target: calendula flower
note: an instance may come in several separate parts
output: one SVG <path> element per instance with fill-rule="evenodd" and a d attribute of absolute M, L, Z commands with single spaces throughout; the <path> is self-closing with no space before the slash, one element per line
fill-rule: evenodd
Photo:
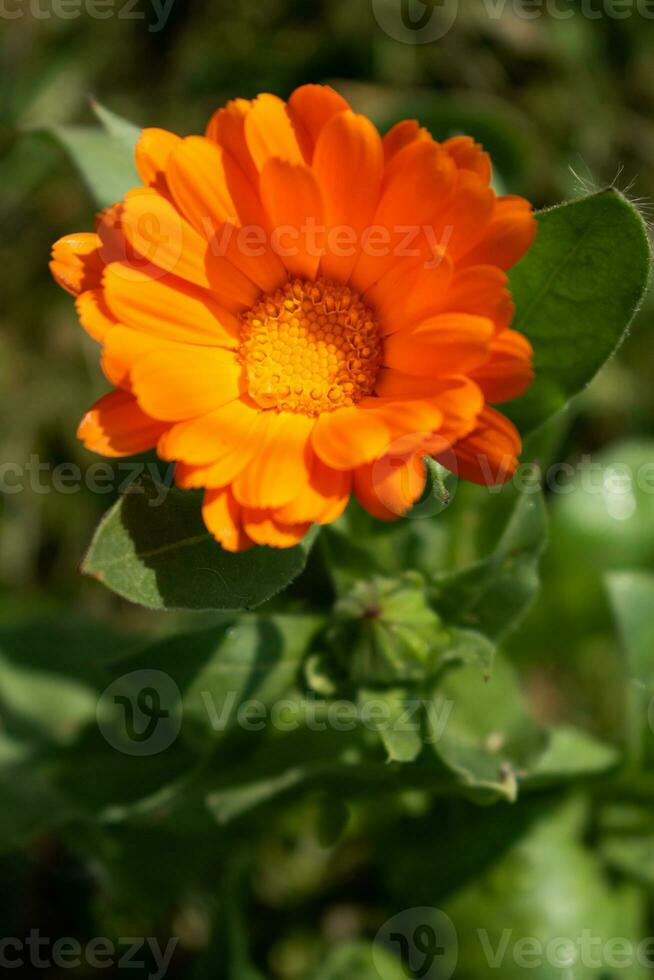
<path fill-rule="evenodd" d="M 353 494 L 370 513 L 384 520 L 402 516 L 423 492 L 426 478 L 423 456 L 432 455 L 466 479 L 486 484 L 505 482 L 515 470 L 521 442 L 515 427 L 492 406 L 524 393 L 532 378 L 531 349 L 526 337 L 510 328 L 513 312 L 506 272 L 530 247 L 536 228 L 529 203 L 518 197 L 497 197 L 492 188 L 490 157 L 470 138 L 458 137 L 439 144 L 413 120 L 399 123 L 383 137 L 332 88 L 310 85 L 297 89 L 286 103 L 271 94 L 229 103 L 211 118 L 205 136 L 179 137 L 159 129 L 144 130 L 135 152 L 142 185 L 99 217 L 96 233 L 66 236 L 54 245 L 51 267 L 57 281 L 76 296 L 80 323 L 102 346 L 102 369 L 114 388 L 86 413 L 78 432 L 86 447 L 109 457 L 155 449 L 162 460 L 176 461 L 176 481 L 181 488 L 204 488 L 203 517 L 208 528 L 225 549 L 239 551 L 254 544 L 288 547 L 299 541 L 312 524 L 335 521 Z"/>

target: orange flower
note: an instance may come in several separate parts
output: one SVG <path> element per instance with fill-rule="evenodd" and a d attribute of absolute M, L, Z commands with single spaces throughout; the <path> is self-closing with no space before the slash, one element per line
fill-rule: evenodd
<path fill-rule="evenodd" d="M 207 527 L 227 550 L 242 550 L 255 543 L 287 548 L 301 539 L 312 523 L 328 524 L 341 514 L 351 494 L 380 519 L 398 518 L 422 495 L 426 477 L 422 456 L 431 454 L 467 479 L 486 484 L 503 482 L 514 473 L 521 442 L 515 428 L 490 405 L 521 395 L 532 379 L 531 348 L 524 336 L 509 328 L 513 313 L 506 272 L 529 249 L 536 228 L 528 201 L 494 194 L 489 156 L 470 138 L 458 137 L 439 144 L 413 121 L 401 122 L 382 137 L 331 88 L 310 85 L 297 89 L 287 103 L 267 93 L 253 101 L 235 100 L 213 115 L 204 137 L 181 138 L 159 129 L 144 130 L 135 153 L 143 185 L 100 216 L 96 233 L 66 236 L 54 245 L 51 268 L 58 282 L 76 296 L 81 324 L 102 346 L 102 369 L 115 388 L 87 412 L 78 431 L 87 448 L 111 457 L 155 449 L 162 459 L 176 461 L 176 481 L 182 488 L 205 488 L 203 512 Z"/>

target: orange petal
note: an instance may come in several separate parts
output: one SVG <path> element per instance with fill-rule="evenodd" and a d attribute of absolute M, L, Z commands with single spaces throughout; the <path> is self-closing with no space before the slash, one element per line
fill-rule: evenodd
<path fill-rule="evenodd" d="M 456 168 L 448 154 L 435 142 L 426 139 L 411 142 L 393 156 L 385 169 L 379 204 L 372 219 L 371 228 L 385 231 L 386 247 L 372 247 L 372 242 L 365 243 L 352 275 L 352 284 L 359 291 L 366 291 L 400 259 L 410 254 L 426 263 L 444 252 L 443 243 L 434 227 L 452 192 L 456 177 Z"/>
<path fill-rule="evenodd" d="M 113 391 L 100 398 L 85 415 L 78 428 L 77 434 L 87 448 L 104 456 L 117 457 L 133 455 L 154 448 L 166 425 L 147 416 L 139 407 L 134 396 L 124 391 Z"/>
<path fill-rule="evenodd" d="M 296 165 L 271 157 L 262 169 L 260 185 L 261 196 L 273 229 L 273 239 L 275 252 L 281 256 L 289 273 L 308 279 L 315 279 L 322 252 L 322 238 L 316 235 L 323 223 L 323 204 L 320 189 L 311 170 L 306 165 Z M 313 240 L 309 240 L 309 227 L 314 229 Z"/>
<path fill-rule="evenodd" d="M 449 400 L 453 392 L 457 403 L 456 410 L 466 416 L 476 417 L 483 407 L 484 401 L 478 387 L 465 376 L 442 378 L 417 377 L 389 368 L 382 368 L 377 381 L 376 389 L 380 397 L 389 400 L 419 399 L 430 398 L 437 400 L 445 415 L 452 410 Z M 462 405 L 457 404 L 460 398 L 464 400 Z"/>
<path fill-rule="evenodd" d="M 489 355 L 489 343 L 493 335 L 493 323 L 486 318 L 463 314 L 441 314 L 410 328 L 399 332 L 386 339 L 384 353 L 384 364 L 399 371 L 418 376 L 436 377 L 451 374 L 462 374 L 484 363 Z"/>
<path fill-rule="evenodd" d="M 179 141 L 168 159 L 166 174 L 176 205 L 187 220 L 203 237 L 211 238 L 215 225 L 226 221 L 241 224 L 239 203 L 243 198 L 250 199 L 255 197 L 254 191 L 237 163 L 213 141 L 199 136 L 191 136 Z"/>
<path fill-rule="evenodd" d="M 241 399 L 235 399 L 208 414 L 178 423 L 167 431 L 159 446 L 159 452 L 162 458 L 169 460 L 177 459 L 193 465 L 214 463 L 237 449 L 246 461 L 258 450 L 263 430 L 262 412 Z"/>
<path fill-rule="evenodd" d="M 496 199 L 494 191 L 485 184 L 476 173 L 466 170 L 459 170 L 455 189 L 450 200 L 434 224 L 434 233 L 437 239 L 455 261 L 468 252 L 481 239 L 491 220 L 493 213 Z"/>
<path fill-rule="evenodd" d="M 166 171 L 169 157 L 172 152 L 181 141 L 180 137 L 163 129 L 153 128 L 146 128 L 142 132 L 135 149 L 135 161 L 138 172 L 144 184 L 154 189 L 164 196 L 168 196 L 169 192 L 166 177 Z"/>
<path fill-rule="evenodd" d="M 78 296 L 75 304 L 81 324 L 88 334 L 97 341 L 102 342 L 108 333 L 117 323 L 106 304 L 102 289 L 93 289 L 83 292 Z"/>
<path fill-rule="evenodd" d="M 420 499 L 426 484 L 426 468 L 421 454 L 414 451 L 406 453 L 399 451 L 381 458 L 356 470 L 354 474 L 354 492 L 358 500 L 365 509 L 374 516 L 382 520 L 396 520 L 403 515 Z"/>
<path fill-rule="evenodd" d="M 349 104 L 339 93 L 329 86 L 313 84 L 308 84 L 298 88 L 293 92 L 288 101 L 288 106 L 292 116 L 297 120 L 308 137 L 310 145 L 310 160 L 316 143 L 324 127 L 334 115 L 350 109 Z"/>
<path fill-rule="evenodd" d="M 179 278 L 167 276 L 156 279 L 145 276 L 123 263 L 113 263 L 106 268 L 103 281 L 106 304 L 113 315 L 125 325 L 163 339 L 183 343 L 221 346 L 237 348 L 240 325 L 235 316 L 218 305 L 208 293 Z"/>
<path fill-rule="evenodd" d="M 121 227 L 137 258 L 128 261 L 135 272 L 158 279 L 166 273 L 171 273 L 192 283 L 212 290 L 217 301 L 232 312 L 238 312 L 252 305 L 259 294 L 258 288 L 223 255 L 214 254 L 208 242 L 189 224 L 169 201 L 150 189 L 143 188 L 127 193 L 121 217 Z"/>
<path fill-rule="evenodd" d="M 99 286 L 104 266 L 100 253 L 101 241 L 96 233 L 80 233 L 62 237 L 53 245 L 50 270 L 57 283 L 73 295 L 95 288 Z"/>
<path fill-rule="evenodd" d="M 218 540 L 224 549 L 231 552 L 245 551 L 254 544 L 244 531 L 241 522 L 241 509 L 234 499 L 229 490 L 209 490 L 204 494 L 202 513 L 205 524 L 210 533 Z"/>
<path fill-rule="evenodd" d="M 245 134 L 245 120 L 253 105 L 251 101 L 243 99 L 236 99 L 227 103 L 225 107 L 221 108 L 214 113 L 206 128 L 206 136 L 231 154 L 240 166 L 255 188 L 258 177 L 257 170 L 247 145 Z"/>
<path fill-rule="evenodd" d="M 428 400 L 430 405 L 436 405 L 442 414 L 442 422 L 434 434 L 427 439 L 421 448 L 426 455 L 449 449 L 453 442 L 470 433 L 476 424 L 477 418 L 483 409 L 485 404 L 483 395 L 478 385 L 465 376 L 435 379 L 429 378 L 419 378 L 390 369 L 382 369 L 377 385 L 378 393 L 388 399 L 400 400 L 410 398 Z M 398 447 L 406 449 L 401 439 Z"/>
<path fill-rule="evenodd" d="M 366 293 L 366 297 L 379 314 L 382 333 L 387 336 L 428 317 L 443 308 L 452 276 L 453 265 L 447 254 L 433 265 L 425 266 L 423 262 L 410 258 L 400 260 Z"/>
<path fill-rule="evenodd" d="M 207 272 L 208 243 L 182 217 L 171 202 L 152 189 L 139 189 L 127 193 L 120 216 L 122 232 L 138 257 L 132 264 L 135 270 L 156 277 L 165 272 L 172 273 L 200 286 L 209 287 L 210 283 Z"/>
<path fill-rule="evenodd" d="M 250 110 L 245 117 L 245 137 L 251 156 L 258 171 L 262 170 L 269 157 L 277 157 L 288 162 L 299 164 L 304 162 L 308 155 L 308 138 L 298 119 L 294 118 L 283 101 L 274 95 L 266 93 L 255 98 Z"/>
<path fill-rule="evenodd" d="M 201 137 L 189 137 L 180 143 L 170 156 L 167 173 L 168 180 L 175 202 L 182 213 L 199 234 L 209 241 L 212 255 L 225 257 L 244 275 L 251 279 L 261 289 L 272 292 L 286 278 L 283 264 L 271 250 L 264 236 L 264 217 L 261 204 L 250 182 L 232 156 L 211 140 Z M 260 234 L 255 247 L 249 247 L 243 228 L 248 228 Z"/>
<path fill-rule="evenodd" d="M 350 472 L 334 470 L 326 465 L 313 453 L 312 456 L 308 482 L 298 488 L 298 494 L 290 503 L 275 512 L 276 518 L 286 524 L 291 524 L 307 522 L 325 524 L 333 522 L 341 515 L 347 504 L 350 494 L 352 477 Z"/>
<path fill-rule="evenodd" d="M 496 266 L 485 266 L 471 266 L 458 270 L 452 280 L 450 288 L 445 297 L 443 306 L 446 310 L 485 316 L 492 319 L 498 328 L 508 327 L 514 315 L 514 308 L 508 286 L 508 279 L 505 272 Z"/>
<path fill-rule="evenodd" d="M 185 489 L 202 488 L 212 489 L 225 487 L 234 481 L 257 451 L 257 444 L 254 440 L 241 446 L 235 446 L 214 462 L 207 464 L 191 464 L 178 460 L 176 467 L 176 479 L 179 486 Z"/>
<path fill-rule="evenodd" d="M 132 365 L 131 374 L 133 389 L 143 410 L 155 418 L 170 421 L 179 421 L 208 413 L 239 396 L 242 386 L 242 371 L 233 353 L 221 348 L 178 345 L 147 352 Z"/>
<path fill-rule="evenodd" d="M 135 266 L 144 264 L 143 258 L 137 254 L 126 238 L 122 226 L 122 217 L 125 205 L 121 202 L 103 210 L 97 217 L 96 230 L 101 242 L 100 255 L 104 266 L 116 261 L 127 261 Z M 135 192 L 139 192 L 138 188 Z"/>
<path fill-rule="evenodd" d="M 244 507 L 242 514 L 243 524 L 246 532 L 257 545 L 265 545 L 278 548 L 287 548 L 298 544 L 306 534 L 311 525 L 307 523 L 288 525 L 283 524 L 274 518 L 270 510 L 248 508 Z"/>
<path fill-rule="evenodd" d="M 252 508 L 267 508 L 282 507 L 294 499 L 299 489 L 308 481 L 311 458 L 309 439 L 316 420 L 299 414 L 268 412 L 265 418 L 265 430 L 256 455 L 239 475 L 233 485 L 234 496 L 242 505 Z"/>
<path fill-rule="evenodd" d="M 518 464 L 518 457 L 521 451 L 521 439 L 515 427 L 507 418 L 487 406 L 480 415 L 476 427 L 469 435 L 455 444 L 454 449 L 459 477 L 481 485 L 496 486 L 506 483 L 514 474 Z M 443 462 L 451 469 L 451 461 Z"/>
<path fill-rule="evenodd" d="M 532 245 L 537 231 L 537 225 L 530 203 L 521 197 L 513 196 L 505 196 L 497 199 L 494 211 L 490 222 L 485 229 L 482 238 L 471 250 L 466 253 L 462 261 L 466 265 L 492 264 L 507 270 L 511 268 L 519 261 Z"/>
<path fill-rule="evenodd" d="M 120 325 L 116 325 L 106 335 L 104 339 L 104 347 L 101 359 L 101 366 L 105 375 L 110 382 L 118 387 L 131 389 L 131 379 L 130 374 L 133 364 L 144 354 L 152 350 L 157 350 L 166 345 L 160 338 Z"/>
<path fill-rule="evenodd" d="M 443 413 L 431 398 L 401 401 L 377 398 L 366 398 L 354 407 L 342 409 L 320 416 L 313 433 L 312 444 L 316 452 L 327 465 L 340 470 L 354 469 L 385 454 L 396 439 L 411 437 L 417 442 L 423 441 L 442 424 Z"/>
<path fill-rule="evenodd" d="M 432 137 L 426 129 L 420 126 L 416 120 L 407 119 L 399 122 L 392 127 L 385 135 L 382 140 L 385 160 L 387 164 L 398 152 L 411 143 L 421 140 L 432 140 Z"/>
<path fill-rule="evenodd" d="M 506 329 L 497 333 L 490 343 L 490 359 L 480 367 L 471 372 L 471 378 L 479 385 L 489 403 L 500 403 L 514 399 L 525 392 L 533 380 L 534 374 L 532 363 L 533 349 L 525 336 L 517 331 Z"/>
<path fill-rule="evenodd" d="M 378 202 L 383 168 L 383 152 L 380 137 L 374 125 L 365 117 L 348 111 L 333 116 L 323 129 L 316 145 L 313 163 L 313 169 L 322 190 L 327 228 L 327 252 L 320 265 L 323 275 L 343 283 L 347 282 L 357 260 L 364 231 L 370 227 Z"/>
<path fill-rule="evenodd" d="M 445 141 L 442 145 L 452 158 L 459 169 L 468 170 L 478 175 L 486 185 L 490 184 L 492 177 L 492 166 L 489 154 L 485 152 L 482 146 L 469 136 L 458 136 Z"/>

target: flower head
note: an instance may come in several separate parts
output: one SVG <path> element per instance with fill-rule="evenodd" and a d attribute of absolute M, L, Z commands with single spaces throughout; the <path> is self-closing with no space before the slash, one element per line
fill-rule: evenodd
<path fill-rule="evenodd" d="M 529 248 L 536 229 L 530 206 L 521 198 L 495 196 L 488 155 L 470 138 L 458 137 L 439 144 L 413 120 L 397 124 L 384 137 L 330 88 L 310 85 L 297 89 L 286 103 L 272 95 L 231 102 L 212 117 L 204 137 L 181 138 L 159 129 L 144 130 L 135 153 L 143 185 L 99 216 L 96 233 L 66 236 L 54 245 L 51 268 L 58 282 L 76 296 L 81 324 L 102 346 L 102 369 L 114 388 L 86 413 L 78 432 L 87 447 L 110 457 L 155 449 L 162 459 L 176 462 L 176 482 L 183 488 L 204 488 L 203 517 L 208 528 L 227 550 L 242 550 L 254 544 L 293 546 L 313 524 L 335 521 L 353 494 L 377 518 L 392 519 L 404 514 L 422 494 L 426 478 L 423 456 L 430 454 L 467 479 L 484 484 L 504 482 L 514 472 L 521 444 L 514 426 L 491 406 L 519 396 L 532 381 L 531 349 L 526 337 L 510 328 L 513 312 L 506 272 Z"/>

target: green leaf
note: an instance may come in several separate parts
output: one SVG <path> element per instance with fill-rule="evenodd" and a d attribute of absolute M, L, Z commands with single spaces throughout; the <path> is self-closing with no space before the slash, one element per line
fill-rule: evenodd
<path fill-rule="evenodd" d="M 184 721 L 192 719 L 219 734 L 238 724 L 247 730 L 257 731 L 264 729 L 269 720 L 263 709 L 284 695 L 293 685 L 302 660 L 312 639 L 323 623 L 321 617 L 298 615 L 247 615 L 216 629 L 198 631 L 165 639 L 115 664 L 126 672 L 149 670 L 165 672 L 178 686 Z M 252 713 L 246 712 L 244 703 L 251 703 Z"/>
<path fill-rule="evenodd" d="M 598 741 L 583 731 L 567 727 L 545 729 L 532 717 L 514 671 L 504 658 L 496 659 L 492 677 L 483 679 L 477 665 L 462 665 L 449 671 L 439 684 L 427 709 L 428 739 L 441 761 L 455 773 L 472 798 L 482 802 L 496 798 L 516 799 L 519 787 L 527 789 L 560 784 L 603 773 L 617 764 L 620 756 L 616 748 Z"/>
<path fill-rule="evenodd" d="M 203 522 L 197 494 L 164 487 L 146 476 L 131 484 L 126 493 L 105 515 L 98 527 L 82 565 L 83 572 L 96 578 L 113 591 L 135 603 L 154 609 L 170 609 L 174 608 L 228 610 L 252 608 L 259 605 L 289 585 L 303 570 L 316 533 L 310 532 L 299 545 L 288 549 L 256 547 L 244 553 L 234 554 L 224 551 L 207 530 Z"/>
<path fill-rule="evenodd" d="M 133 158 L 135 147 L 141 135 L 141 128 L 114 113 L 94 99 L 90 99 L 91 108 L 108 134 L 121 142 Z"/>
<path fill-rule="evenodd" d="M 654 694 L 654 580 L 654 574 L 643 572 L 617 572 L 607 576 L 607 585 L 613 609 L 616 616 L 627 655 L 630 676 L 650 695 Z"/>
<path fill-rule="evenodd" d="M 437 569 L 442 569 L 447 560 L 446 549 L 448 534 L 446 523 L 441 516 L 442 502 L 437 495 L 432 472 L 426 494 L 417 506 L 418 515 L 411 511 L 403 521 L 392 524 L 382 522 L 368 514 L 355 500 L 351 501 L 343 517 L 333 525 L 324 528 L 320 538 L 320 545 L 335 591 L 341 596 L 360 579 L 368 579 L 374 575 L 396 576 L 410 569 L 417 569 L 429 579 Z"/>
<path fill-rule="evenodd" d="M 57 125 L 46 128 L 45 132 L 55 139 L 67 152 L 87 185 L 97 206 L 101 208 L 106 207 L 120 200 L 131 189 L 141 184 L 134 160 L 134 148 L 141 130 L 97 103 L 92 101 L 92 108 L 103 125 L 103 129 L 69 125 Z"/>
<path fill-rule="evenodd" d="M 601 852 L 605 861 L 613 868 L 633 881 L 643 884 L 649 889 L 654 888 L 654 832 L 646 835 L 626 836 L 609 836 L 601 842 Z"/>
<path fill-rule="evenodd" d="M 571 554 L 575 555 L 575 566 L 583 566 L 583 574 L 596 576 L 604 571 L 650 569 L 654 562 L 654 440 L 617 441 L 591 457 L 583 458 L 565 486 L 563 493 L 557 495 L 552 508 L 552 543 L 561 553 L 561 562 L 568 562 Z"/>
<path fill-rule="evenodd" d="M 616 190 L 609 189 L 580 200 L 558 206 L 538 214 L 538 235 L 532 248 L 510 275 L 510 284 L 516 306 L 516 315 L 513 326 L 528 337 L 534 348 L 535 381 L 527 393 L 505 409 L 524 434 L 531 431 L 565 406 L 569 399 L 584 388 L 619 345 L 646 291 L 650 266 L 650 251 L 646 227 L 637 209 Z"/>
<path fill-rule="evenodd" d="M 644 896 L 630 886 L 616 887 L 604 874 L 598 857 L 581 843 L 586 814 L 575 800 L 562 806 L 552 814 L 546 808 L 533 829 L 494 864 L 444 904 L 443 909 L 451 918 L 457 931 L 459 957 L 456 975 L 480 980 L 500 976 L 505 980 L 521 980 L 527 975 L 536 980 L 559 980 L 567 976 L 578 980 L 625 975 L 638 980 L 648 974 L 636 957 L 637 946 L 643 935 Z M 619 948 L 613 946 L 614 937 L 620 937 Z M 625 945 L 629 966 L 625 971 Z M 616 970 L 619 955 L 620 969 Z"/>
<path fill-rule="evenodd" d="M 492 678 L 483 679 L 476 666 L 461 666 L 451 669 L 438 684 L 427 712 L 429 741 L 435 753 L 456 776 L 473 798 L 482 802 L 500 798 L 515 801 L 518 789 L 518 777 L 536 761 L 547 746 L 547 735 L 528 715 L 515 673 L 506 661 L 496 658 Z"/>
<path fill-rule="evenodd" d="M 387 752 L 389 762 L 409 763 L 414 761 L 422 751 L 424 740 L 420 722 L 422 714 L 421 705 L 405 691 L 398 689 L 383 692 L 363 690 L 359 692 L 359 707 L 368 711 L 371 726 L 378 734 Z"/>
<path fill-rule="evenodd" d="M 124 651 L 129 641 L 127 637 L 114 633 L 104 624 L 61 614 L 57 619 L 47 617 L 0 626 L 0 715 L 3 729 L 33 744 L 44 740 L 63 745 L 72 742 L 86 724 L 95 718 L 98 693 L 107 685 L 101 664 L 120 651 Z"/>
<path fill-rule="evenodd" d="M 362 942 L 354 942 L 339 947 L 332 952 L 316 972 L 311 976 L 311 980 L 361 980 L 406 980 L 407 976 L 399 960 L 380 946 Z"/>
<path fill-rule="evenodd" d="M 0 733 L 0 797 L 2 801 L 0 808 L 0 854 L 9 851 L 34 835 L 55 827 L 64 820 L 70 809 L 65 799 L 56 786 L 50 765 L 37 753 L 10 741 L 4 734 Z"/>
<path fill-rule="evenodd" d="M 654 574 L 643 572 L 617 572 L 607 576 L 606 583 L 611 604 L 617 623 L 627 661 L 627 706 L 625 721 L 629 760 L 632 767 L 639 768 L 645 762 L 652 739 L 654 724 L 654 617 L 652 613 L 654 606 Z"/>
<path fill-rule="evenodd" d="M 521 494 L 495 551 L 485 559 L 459 571 L 442 575 L 436 579 L 433 591 L 434 603 L 445 619 L 469 626 L 496 640 L 502 637 L 525 613 L 539 589 L 539 561 L 546 544 L 547 515 L 541 491 L 535 488 L 535 492 Z"/>
<path fill-rule="evenodd" d="M 549 730 L 549 742 L 545 751 L 525 774 L 523 781 L 528 786 L 544 786 L 559 783 L 565 780 L 570 782 L 603 773 L 617 765 L 620 760 L 620 752 L 616 747 L 600 741 L 581 730 L 564 726 L 560 726 Z"/>

